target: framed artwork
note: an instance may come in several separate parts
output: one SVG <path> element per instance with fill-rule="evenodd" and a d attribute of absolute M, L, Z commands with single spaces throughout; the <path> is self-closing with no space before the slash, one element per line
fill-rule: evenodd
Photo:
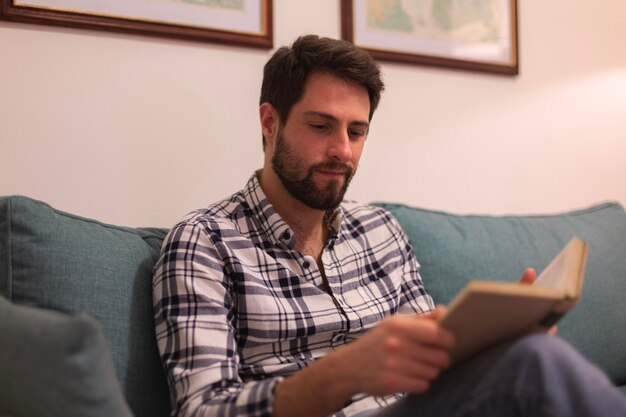
<path fill-rule="evenodd" d="M 343 38 L 370 52 L 374 59 L 513 75 L 519 73 L 518 48 L 517 0 L 341 0 L 341 29 Z"/>
<path fill-rule="evenodd" d="M 149 35 L 263 48 L 271 48 L 273 44 L 272 0 L 83 0 L 0 0 L 0 18 L 9 21 L 91 29 Z"/>

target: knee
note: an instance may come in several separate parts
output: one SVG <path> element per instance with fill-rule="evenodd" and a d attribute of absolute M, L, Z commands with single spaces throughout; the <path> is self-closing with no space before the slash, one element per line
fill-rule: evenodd
<path fill-rule="evenodd" d="M 552 364 L 560 363 L 564 361 L 577 360 L 579 355 L 569 344 L 559 337 L 551 336 L 541 333 L 526 336 L 519 339 L 512 343 L 506 354 L 509 359 L 538 362 Z"/>
<path fill-rule="evenodd" d="M 552 378 L 558 375 L 565 377 L 572 376 L 572 374 L 582 371 L 586 373 L 596 373 L 595 369 L 583 356 L 564 340 L 556 336 L 551 336 L 544 334 L 532 334 L 519 339 L 512 344 L 505 355 L 506 361 L 514 367 L 524 369 L 532 375 L 545 377 L 549 375 Z"/>
<path fill-rule="evenodd" d="M 572 347 L 562 339 L 556 336 L 552 336 L 542 333 L 534 333 L 521 338 L 512 343 L 509 352 L 514 355 L 528 356 L 528 355 L 541 357 L 546 356 L 562 356 L 560 355 L 575 353 Z"/>
<path fill-rule="evenodd" d="M 576 406 L 563 413 L 559 412 L 554 415 L 607 415 L 602 413 L 584 412 L 576 413 L 576 407 L 592 410 L 591 406 L 597 405 L 597 398 L 602 398 L 609 402 L 623 407 L 624 401 L 622 394 L 616 392 L 615 388 L 607 376 L 565 341 L 559 337 L 542 334 L 534 334 L 522 338 L 512 343 L 502 358 L 504 362 L 500 365 L 513 376 L 513 383 L 518 393 L 530 403 L 539 402 L 554 410 L 564 410 L 563 407 Z M 569 399 L 566 403 L 559 404 L 560 399 Z"/>

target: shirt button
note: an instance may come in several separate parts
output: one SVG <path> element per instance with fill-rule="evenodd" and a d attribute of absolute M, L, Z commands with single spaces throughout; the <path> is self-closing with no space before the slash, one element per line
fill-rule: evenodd
<path fill-rule="evenodd" d="M 290 232 L 289 231 L 285 231 L 282 236 L 282 239 L 285 240 L 289 240 L 291 236 Z"/>
<path fill-rule="evenodd" d="M 337 343 L 338 342 L 343 342 L 345 340 L 345 336 L 341 334 L 340 334 L 333 336 L 333 341 Z"/>
<path fill-rule="evenodd" d="M 305 261 L 302 266 L 304 267 L 302 268 L 308 269 L 310 267 L 310 263 L 307 261 Z"/>

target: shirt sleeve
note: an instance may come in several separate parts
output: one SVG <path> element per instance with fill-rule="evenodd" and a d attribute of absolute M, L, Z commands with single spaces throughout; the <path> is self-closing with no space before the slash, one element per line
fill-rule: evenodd
<path fill-rule="evenodd" d="M 236 337 L 236 311 L 231 282 L 224 274 L 224 252 L 220 245 L 219 228 L 196 222 L 183 222 L 172 229 L 164 241 L 160 257 L 155 266 L 153 281 L 153 301 L 157 343 L 169 382 L 172 404 L 176 416 L 271 416 L 273 412 L 274 388 L 280 377 L 272 377 L 261 380 L 244 382 L 239 375 L 240 362 Z"/>
<path fill-rule="evenodd" d="M 421 314 L 433 310 L 435 307 L 432 297 L 426 291 L 420 273 L 420 266 L 417 260 L 412 246 L 406 234 L 395 217 L 390 213 L 386 213 L 389 217 L 389 223 L 398 243 L 403 259 L 403 275 L 401 287 L 401 295 L 398 313 L 411 314 L 417 313 Z"/>

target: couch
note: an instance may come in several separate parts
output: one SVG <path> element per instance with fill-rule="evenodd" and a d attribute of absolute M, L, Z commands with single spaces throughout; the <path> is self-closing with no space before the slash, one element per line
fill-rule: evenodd
<path fill-rule="evenodd" d="M 165 374 L 161 366 L 154 337 L 150 275 L 167 229 L 120 227 L 59 211 L 43 202 L 20 196 L 0 197 L 0 415 L 37 417 L 72 416 L 129 416 L 164 417 L 169 415 L 170 405 Z M 626 293 L 626 213 L 618 203 L 606 203 L 572 212 L 538 216 L 463 216 L 388 203 L 378 203 L 396 216 L 408 234 L 421 265 L 425 285 L 438 303 L 446 303 L 471 279 L 516 280 L 527 265 L 540 271 L 574 234 L 589 242 L 590 250 L 582 301 L 559 323 L 559 334 L 605 371 L 626 394 L 626 314 L 623 298 Z"/>

